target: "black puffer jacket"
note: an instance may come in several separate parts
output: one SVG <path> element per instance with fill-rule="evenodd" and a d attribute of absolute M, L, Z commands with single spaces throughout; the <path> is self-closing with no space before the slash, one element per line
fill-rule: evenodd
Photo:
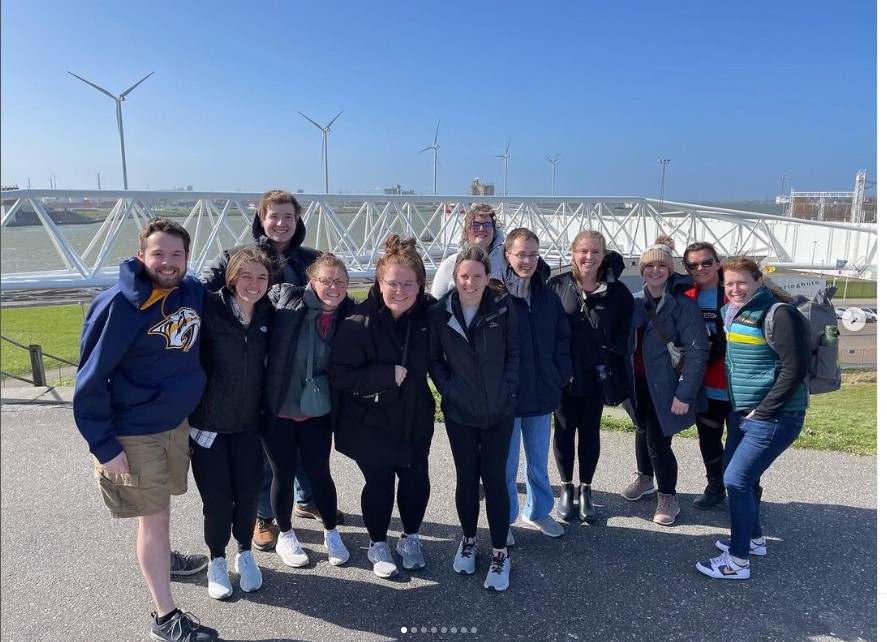
<path fill-rule="evenodd" d="M 573 374 L 569 389 L 572 396 L 587 396 L 597 392 L 599 386 L 596 365 L 606 364 L 613 375 L 621 377 L 619 386 L 627 386 L 627 366 L 625 362 L 631 320 L 634 304 L 634 297 L 627 287 L 619 280 L 601 283 L 598 289 L 590 295 L 581 294 L 571 273 L 567 272 L 550 279 L 548 284 L 560 298 L 567 316 L 571 331 L 571 349 Z M 583 314 L 579 296 L 583 297 L 588 314 Z"/>
<path fill-rule="evenodd" d="M 520 377 L 516 413 L 517 417 L 539 416 L 553 412 L 560 403 L 562 390 L 569 382 L 573 369 L 570 351 L 570 328 L 561 302 L 555 292 L 544 285 L 551 270 L 540 259 L 540 265 L 530 279 L 530 303 L 519 297 L 511 297 L 517 315 L 520 341 Z"/>
<path fill-rule="evenodd" d="M 268 294 L 276 310 L 273 330 L 271 336 L 272 343 L 275 347 L 268 355 L 266 384 L 264 389 L 263 410 L 269 418 L 277 417 L 283 403 L 292 376 L 295 371 L 293 363 L 300 330 L 308 309 L 303 300 L 306 288 L 287 284 L 281 284 L 273 287 Z M 334 337 L 346 318 L 353 313 L 357 305 L 357 300 L 346 296 L 336 310 L 333 318 L 331 330 Z"/>
<path fill-rule="evenodd" d="M 300 217 L 296 224 L 296 232 L 287 249 L 283 253 L 286 265 L 295 274 L 296 280 L 286 280 L 284 266 L 279 260 L 278 255 L 271 242 L 264 233 L 261 221 L 256 213 L 252 226 L 252 234 L 257 246 L 271 261 L 275 268 L 272 278 L 272 284 L 288 282 L 298 286 L 305 286 L 308 282 L 306 270 L 315 260 L 320 253 L 316 250 L 301 246 L 307 231 L 304 223 Z M 222 251 L 213 261 L 205 266 L 199 278 L 202 283 L 211 291 L 215 291 L 225 286 L 225 272 L 231 256 L 241 249 L 248 246 L 243 245 Z"/>
<path fill-rule="evenodd" d="M 510 294 L 496 294 L 488 287 L 485 291 L 473 323 L 466 334 L 453 312 L 454 298 L 458 298 L 457 290 L 451 290 L 430 311 L 431 351 L 431 377 L 442 397 L 442 410 L 446 418 L 456 423 L 486 430 L 515 413 L 520 372 L 520 353 L 518 323 Z"/>
<path fill-rule="evenodd" d="M 263 297 L 255 306 L 250 326 L 245 329 L 230 308 L 230 293 L 226 288 L 217 292 L 205 294 L 201 328 L 201 364 L 207 375 L 207 383 L 200 403 L 189 419 L 190 425 L 199 429 L 222 433 L 242 432 L 259 427 L 266 357 L 269 348 L 273 317 L 273 308 L 267 297 Z"/>
<path fill-rule="evenodd" d="M 334 418 L 336 449 L 356 461 L 389 466 L 409 466 L 417 449 L 427 456 L 433 435 L 434 401 L 427 379 L 429 367 L 429 344 L 428 309 L 437 301 L 429 295 L 420 295 L 413 307 L 395 320 L 383 302 L 377 283 L 370 291 L 368 297 L 343 324 L 335 341 L 330 358 L 331 387 L 337 392 L 334 405 Z M 400 365 L 408 326 L 410 335 L 406 350 L 406 377 L 399 387 L 395 384 L 395 365 Z"/>

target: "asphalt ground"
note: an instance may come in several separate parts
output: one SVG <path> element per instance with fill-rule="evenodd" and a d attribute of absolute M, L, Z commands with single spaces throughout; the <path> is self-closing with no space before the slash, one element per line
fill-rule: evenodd
<path fill-rule="evenodd" d="M 481 512 L 478 571 L 474 576 L 457 576 L 450 567 L 461 534 L 454 505 L 454 471 L 443 427 L 438 426 L 431 454 L 432 495 L 421 533 L 428 567 L 420 572 L 402 572 L 394 581 L 375 578 L 366 557 L 368 539 L 359 516 L 360 473 L 355 464 L 334 452 L 333 471 L 347 523 L 340 529 L 353 557 L 345 568 L 326 563 L 320 522 L 296 518 L 295 526 L 312 562 L 304 569 L 285 568 L 274 553 L 256 553 L 265 582 L 260 591 L 246 595 L 236 587 L 232 598 L 222 603 L 207 596 L 205 572 L 172 582 L 176 603 L 219 631 L 227 641 L 366 640 L 869 640 L 876 640 L 876 458 L 792 448 L 764 475 L 763 523 L 769 541 L 767 557 L 752 559 L 752 579 L 742 582 L 711 580 L 694 570 L 694 563 L 715 555 L 714 540 L 729 534 L 729 516 L 724 508 L 703 512 L 691 508 L 692 497 L 704 487 L 703 469 L 695 441 L 677 438 L 673 444 L 680 464 L 679 493 L 682 510 L 675 527 L 660 527 L 651 522 L 655 502 L 651 498 L 629 503 L 617 495 L 634 470 L 633 435 L 604 432 L 594 497 L 604 516 L 594 525 L 569 524 L 563 537 L 554 541 L 517 521 L 510 589 L 499 594 L 481 587 L 491 555 L 485 517 Z M 135 559 L 135 520 L 112 520 L 94 487 L 90 458 L 67 405 L 4 405 L 0 411 L 0 454 L 2 490 L 0 497 L 0 638 L 5 641 L 64 640 L 97 642 L 148 639 L 152 606 Z M 186 552 L 206 552 L 202 540 L 200 500 L 192 479 L 188 494 L 173 499 L 172 546 Z M 390 532 L 392 547 L 400 525 L 395 513 Z M 232 567 L 236 548 L 231 545 L 228 556 Z M 552 459 L 549 474 L 558 480 Z"/>

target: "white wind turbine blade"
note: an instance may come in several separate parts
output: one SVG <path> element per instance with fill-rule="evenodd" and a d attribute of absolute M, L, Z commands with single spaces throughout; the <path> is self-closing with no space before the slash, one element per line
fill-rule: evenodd
<path fill-rule="evenodd" d="M 344 110 L 342 110 L 329 122 L 325 129 L 326 129 L 328 132 L 332 125 L 338 117 L 342 114 Z"/>
<path fill-rule="evenodd" d="M 77 75 L 69 71 L 68 72 L 69 74 L 77 78 L 96 89 L 115 100 L 115 102 L 118 98 L 105 89 Z"/>
<path fill-rule="evenodd" d="M 153 71 L 147 75 L 132 86 L 121 94 L 120 97 L 122 99 L 124 98 L 139 85 L 152 75 L 153 75 Z"/>
<path fill-rule="evenodd" d="M 433 146 L 437 146 L 438 136 L 439 130 L 440 120 L 438 120 L 434 139 Z"/>
<path fill-rule="evenodd" d="M 322 131 L 324 130 L 324 128 L 316 122 L 301 112 L 297 111 L 301 116 L 307 120 L 316 127 Z"/>

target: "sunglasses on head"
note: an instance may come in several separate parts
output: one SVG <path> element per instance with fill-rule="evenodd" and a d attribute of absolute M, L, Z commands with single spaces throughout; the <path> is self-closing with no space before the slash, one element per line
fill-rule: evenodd
<path fill-rule="evenodd" d="M 716 259 L 709 258 L 699 262 L 689 262 L 685 263 L 685 267 L 686 267 L 688 271 L 693 271 L 700 267 L 709 268 L 715 263 Z"/>

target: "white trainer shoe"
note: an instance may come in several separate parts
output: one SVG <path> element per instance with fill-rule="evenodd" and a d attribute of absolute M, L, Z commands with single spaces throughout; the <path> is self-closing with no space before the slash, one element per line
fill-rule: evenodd
<path fill-rule="evenodd" d="M 224 557 L 218 557 L 211 560 L 207 568 L 208 592 L 212 598 L 220 600 L 225 599 L 231 596 L 233 592 L 233 588 L 229 576 L 227 562 Z"/>
<path fill-rule="evenodd" d="M 285 533 L 280 533 L 275 549 L 276 552 L 280 557 L 284 564 L 293 567 L 304 567 L 310 562 L 307 555 L 301 546 L 294 530 L 292 529 Z"/>
<path fill-rule="evenodd" d="M 251 551 L 247 550 L 237 554 L 235 561 L 235 570 L 240 576 L 240 587 L 243 592 L 253 592 L 258 590 L 262 586 L 263 580 L 262 574 Z"/>
<path fill-rule="evenodd" d="M 327 550 L 329 563 L 334 566 L 340 566 L 346 563 L 350 558 L 350 553 L 342 540 L 338 531 L 335 529 L 324 532 L 324 543 Z"/>
<path fill-rule="evenodd" d="M 368 552 L 368 558 L 373 564 L 373 571 L 376 576 L 382 578 L 390 578 L 398 574 L 398 569 L 393 559 L 390 548 L 386 542 L 381 542 L 371 543 Z"/>
<path fill-rule="evenodd" d="M 476 540 L 470 541 L 468 537 L 463 537 L 460 543 L 456 553 L 453 565 L 453 569 L 458 573 L 472 575 L 475 571 L 476 566 L 477 546 Z"/>

